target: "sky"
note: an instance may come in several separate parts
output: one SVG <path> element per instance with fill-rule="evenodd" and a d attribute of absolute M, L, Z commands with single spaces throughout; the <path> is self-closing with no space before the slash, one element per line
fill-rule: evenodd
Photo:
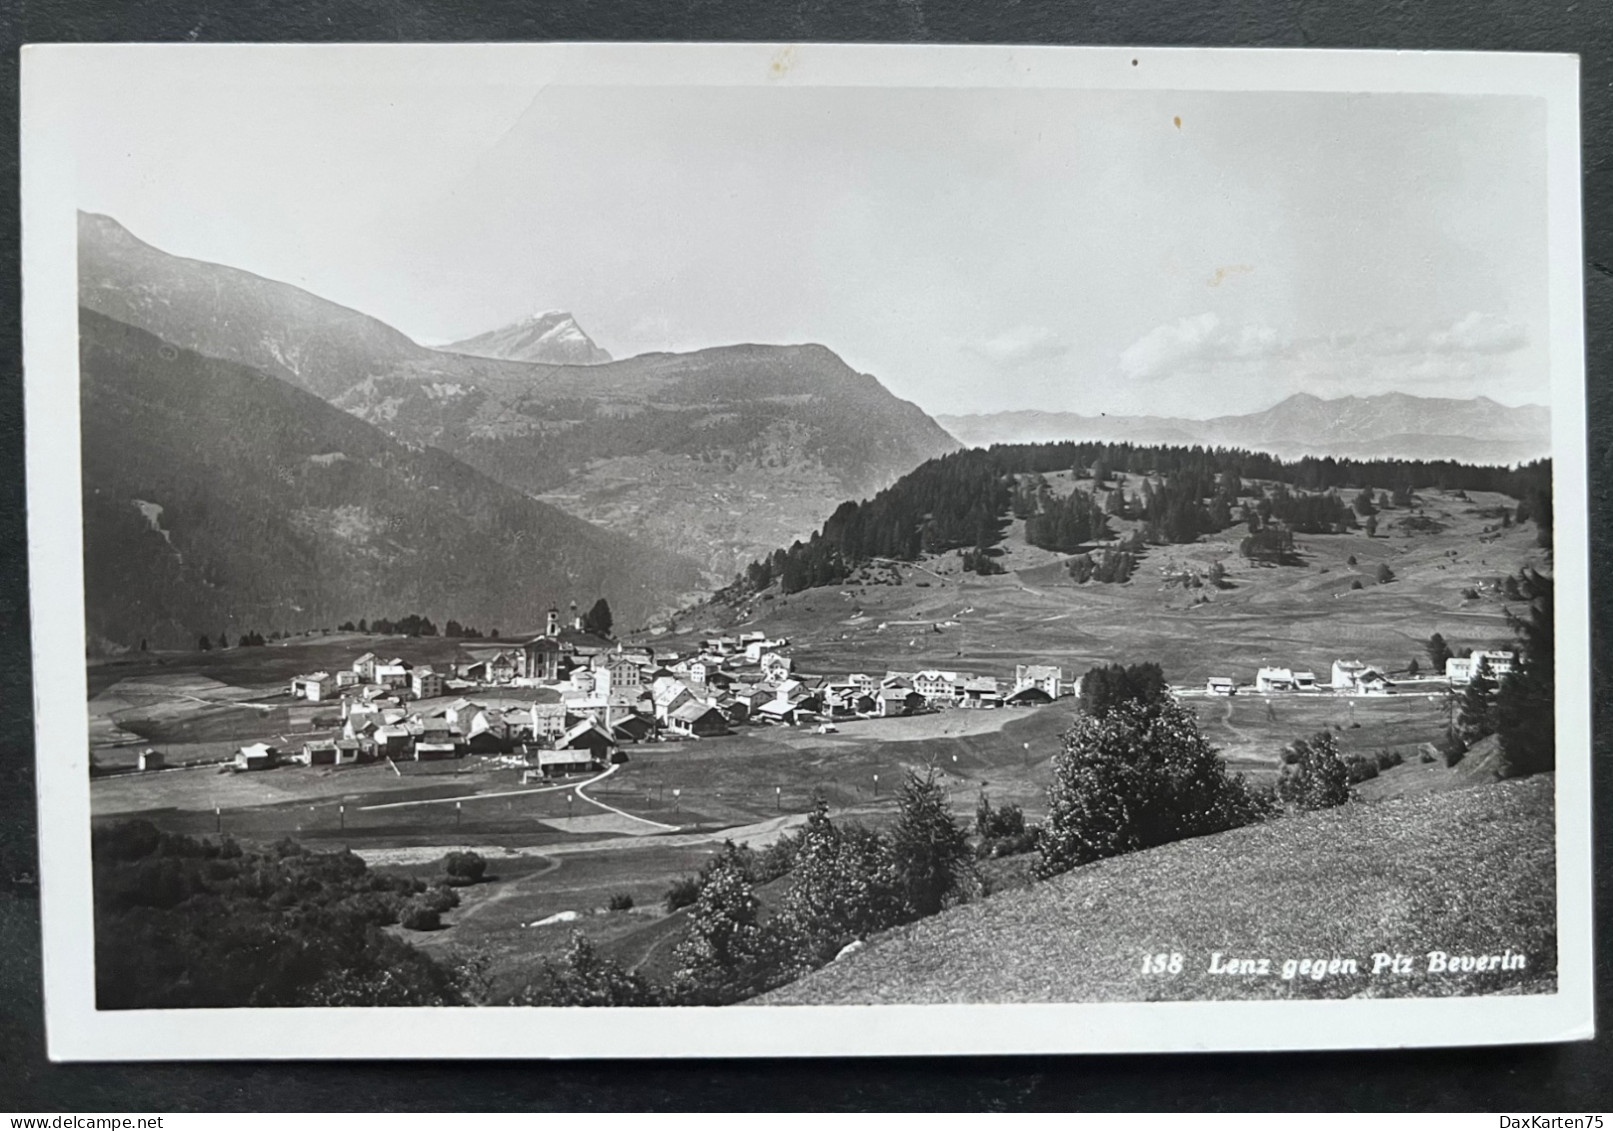
<path fill-rule="evenodd" d="M 1329 397 L 1395 392 L 1539 403 L 1546 399 L 1547 264 L 1544 111 L 1540 100 L 1484 96 L 1054 90 L 541 85 L 458 74 L 333 79 L 328 68 L 307 76 L 186 73 L 134 84 L 114 74 L 84 86 L 78 157 L 79 207 L 109 214 L 154 246 L 279 278 L 382 319 L 424 344 L 445 344 L 547 309 L 565 309 L 615 357 L 743 342 L 819 342 L 934 415 L 1016 409 L 1200 417 L 1261 410 L 1298 391 Z"/>

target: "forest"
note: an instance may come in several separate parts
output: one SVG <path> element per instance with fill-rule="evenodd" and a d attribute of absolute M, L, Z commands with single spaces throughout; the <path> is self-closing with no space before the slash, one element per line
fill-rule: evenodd
<path fill-rule="evenodd" d="M 1140 521 L 1142 541 L 1149 544 L 1186 543 L 1246 523 L 1245 553 L 1284 560 L 1294 535 L 1340 532 L 1366 523 L 1370 531 L 1381 507 L 1411 507 L 1414 490 L 1491 491 L 1517 498 L 1516 521 L 1536 520 L 1542 546 L 1550 543 L 1551 463 L 1538 461 L 1515 468 L 1417 460 L 1352 460 L 1313 456 L 1287 462 L 1268 454 L 1240 449 L 1073 442 L 971 448 L 927 461 L 869 500 L 843 502 L 815 534 L 751 563 L 722 595 L 731 598 L 759 592 L 776 583 L 786 593 L 843 582 L 858 568 L 879 560 L 915 561 L 922 555 L 964 548 L 966 568 L 995 573 L 993 548 L 1001 544 L 1009 517 L 1024 519 L 1027 542 L 1060 553 L 1082 553 L 1111 538 L 1110 518 Z M 1045 476 L 1065 471 L 1093 482 L 1059 498 Z"/>

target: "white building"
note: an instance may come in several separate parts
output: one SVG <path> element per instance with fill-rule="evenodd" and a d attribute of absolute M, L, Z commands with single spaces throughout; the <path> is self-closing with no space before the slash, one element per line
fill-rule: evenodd
<path fill-rule="evenodd" d="M 1265 693 L 1294 690 L 1295 685 L 1294 673 L 1288 668 L 1262 667 L 1257 671 L 1255 686 L 1258 693 Z"/>
<path fill-rule="evenodd" d="M 1234 679 L 1227 677 L 1210 677 L 1206 683 L 1206 693 L 1211 695 L 1226 696 L 1230 697 L 1235 694 L 1236 687 Z"/>
<path fill-rule="evenodd" d="M 1062 691 L 1062 667 L 1048 665 L 1016 665 L 1014 692 L 1031 685 L 1042 690 L 1052 699 L 1058 699 Z"/>

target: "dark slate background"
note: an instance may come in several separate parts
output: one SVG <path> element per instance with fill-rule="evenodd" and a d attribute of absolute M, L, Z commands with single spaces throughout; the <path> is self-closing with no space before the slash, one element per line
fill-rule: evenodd
<path fill-rule="evenodd" d="M 8 301 L 0 311 L 0 798 L 0 1108 L 13 1111 L 665 1109 L 1344 1109 L 1577 1111 L 1613 1109 L 1613 1041 L 1553 1047 L 1317 1054 L 633 1063 L 240 1063 L 149 1065 L 52 1065 L 44 1059 L 37 896 L 33 882 L 36 822 L 31 734 L 19 306 Z M 237 0 L 226 5 L 179 0 L 11 0 L 0 5 L 3 195 L 0 199 L 0 247 L 18 295 L 16 156 L 17 46 L 32 41 L 728 40 L 1247 46 L 1572 52 L 1582 55 L 1585 231 L 1597 810 L 1597 929 L 1608 935 L 1607 770 L 1608 494 L 1613 482 L 1609 318 L 1613 305 L 1613 178 L 1609 178 L 1613 100 L 1613 8 L 1594 0 L 1465 0 L 1459 3 L 1238 0 L 1223 4 L 1120 0 L 1003 0 L 799 0 L 788 4 L 741 0 L 476 0 L 431 4 L 408 0 Z M 1598 999 L 1604 1019 L 1613 969 L 1606 943 L 1598 946 Z"/>

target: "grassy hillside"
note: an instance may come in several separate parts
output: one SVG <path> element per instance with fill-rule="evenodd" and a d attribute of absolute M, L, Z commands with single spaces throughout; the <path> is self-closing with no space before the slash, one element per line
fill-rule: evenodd
<path fill-rule="evenodd" d="M 198 635 L 332 626 L 344 620 L 414 611 L 435 619 L 511 628 L 539 625 L 548 602 L 607 596 L 623 625 L 631 625 L 698 587 L 694 563 L 590 525 L 500 485 L 435 448 L 407 446 L 276 377 L 174 347 L 142 331 L 86 310 L 80 312 L 86 585 L 91 638 L 125 646 L 190 647 Z"/>
<path fill-rule="evenodd" d="M 864 950 L 758 1000 L 761 1004 L 835 1004 L 1243 999 L 1554 992 L 1556 959 L 1553 776 L 1545 776 L 1295 817 L 1102 861 L 1025 890 L 1004 893 L 889 933 Z M 1428 953 L 1499 954 L 1508 951 L 1526 956 L 1524 969 L 1453 974 L 1428 972 Z M 1283 977 L 1285 960 L 1355 958 L 1358 973 Z M 1269 974 L 1210 974 L 1215 953 L 1225 958 L 1270 959 Z M 1162 952 L 1184 956 L 1179 974 L 1143 974 L 1143 956 Z M 1408 956 L 1410 971 L 1371 973 L 1375 953 Z"/>

